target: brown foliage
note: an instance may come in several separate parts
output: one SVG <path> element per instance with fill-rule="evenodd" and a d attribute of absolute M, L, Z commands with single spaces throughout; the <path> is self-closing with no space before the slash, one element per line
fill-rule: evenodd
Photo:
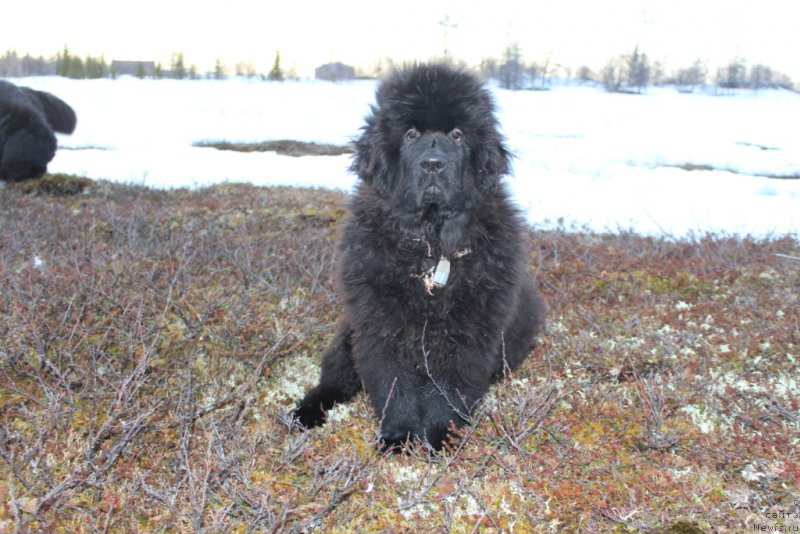
<path fill-rule="evenodd" d="M 432 531 L 657 531 L 661 532 L 738 531 L 747 523 L 773 524 L 768 512 L 798 496 L 800 480 L 798 380 L 800 245 L 790 238 L 767 241 L 706 237 L 680 243 L 638 236 L 535 232 L 531 263 L 551 304 L 550 324 L 541 346 L 524 367 L 492 391 L 459 442 L 439 457 L 417 447 L 405 455 L 378 455 L 375 423 L 363 399 L 334 411 L 327 426 L 310 432 L 291 431 L 284 414 L 315 377 L 319 355 L 329 338 L 338 307 L 331 281 L 335 233 L 347 200 L 333 192 L 228 185 L 193 191 L 159 191 L 94 182 L 77 196 L 30 195 L 16 186 L 0 189 L 0 522 L 0 531 L 104 532 L 415 531 L 423 523 Z"/>

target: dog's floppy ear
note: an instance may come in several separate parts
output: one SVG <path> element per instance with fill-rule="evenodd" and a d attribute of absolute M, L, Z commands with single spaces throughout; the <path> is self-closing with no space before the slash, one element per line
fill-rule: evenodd
<path fill-rule="evenodd" d="M 379 126 L 376 117 L 378 112 L 373 106 L 372 113 L 367 119 L 361 136 L 353 142 L 355 153 L 350 169 L 362 180 L 373 185 L 379 195 L 384 196 L 388 193 L 389 185 L 389 166 L 385 158 L 385 149 L 381 144 L 383 139 L 378 131 Z"/>
<path fill-rule="evenodd" d="M 512 155 L 508 150 L 500 139 L 493 138 L 473 149 L 473 164 L 477 175 L 480 188 L 484 191 L 490 191 L 495 188 L 500 178 L 508 173 L 510 169 Z"/>
<path fill-rule="evenodd" d="M 25 87 L 20 87 L 43 113 L 49 125 L 56 131 L 61 133 L 72 134 L 76 126 L 77 120 L 75 112 L 67 103 L 55 96 L 49 93 L 32 89 Z"/>

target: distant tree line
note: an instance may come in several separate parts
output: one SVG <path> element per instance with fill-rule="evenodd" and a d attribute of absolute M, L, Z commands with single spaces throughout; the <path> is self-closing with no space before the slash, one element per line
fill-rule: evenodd
<path fill-rule="evenodd" d="M 545 90 L 557 80 L 563 79 L 600 85 L 610 92 L 641 93 L 651 86 L 670 85 L 682 92 L 691 92 L 703 88 L 721 93 L 743 89 L 755 90 L 772 88 L 793 89 L 793 82 L 788 76 L 762 64 L 748 65 L 743 58 L 734 58 L 711 74 L 704 62 L 698 59 L 691 65 L 667 72 L 659 62 L 654 61 L 637 46 L 631 53 L 614 57 L 597 73 L 585 65 L 574 71 L 551 62 L 549 58 L 536 62 L 525 62 L 520 45 L 513 43 L 506 47 L 500 59 L 487 57 L 478 67 L 486 78 L 496 80 L 500 87 L 512 90 Z M 20 55 L 14 50 L 6 51 L 0 58 L 0 77 L 13 77 L 55 75 L 71 78 L 112 78 L 125 74 L 143 78 L 197 79 L 202 78 L 225 79 L 230 71 L 221 60 L 217 58 L 213 71 L 201 74 L 194 64 L 187 65 L 183 53 L 174 53 L 167 68 L 156 62 L 108 62 L 102 57 L 81 57 L 74 54 L 66 47 L 52 57 Z M 280 52 L 276 52 L 272 67 L 267 74 L 259 74 L 253 65 L 247 62 L 236 63 L 234 71 L 236 76 L 259 77 L 264 80 L 279 81 L 293 77 L 282 68 Z M 376 68 L 376 74 L 385 67 L 381 61 Z M 390 60 L 385 60 L 390 67 L 394 63 Z"/>
<path fill-rule="evenodd" d="M 21 58 L 16 51 L 10 50 L 4 53 L 0 58 L 0 76 L 5 77 L 39 76 L 56 75 L 56 62 L 42 57 L 35 57 L 27 54 Z"/>
<path fill-rule="evenodd" d="M 681 92 L 692 92 L 702 87 L 722 93 L 732 90 L 745 89 L 794 89 L 792 80 L 788 76 L 762 64 L 748 66 L 744 58 L 735 58 L 717 70 L 716 74 L 712 76 L 704 62 L 698 59 L 692 65 L 667 72 L 659 62 L 655 62 L 637 46 L 631 53 L 614 57 L 597 73 L 584 65 L 575 71 L 559 66 L 555 66 L 548 60 L 530 63 L 523 60 L 521 48 L 514 42 L 505 49 L 501 59 L 485 59 L 479 67 L 485 77 L 497 81 L 501 88 L 513 90 L 540 90 L 548 88 L 554 81 L 561 78 L 600 85 L 610 92 L 631 93 L 641 93 L 651 86 L 667 85 L 674 86 Z"/>
<path fill-rule="evenodd" d="M 11 77 L 51 75 L 55 75 L 73 78 L 101 78 L 109 75 L 108 66 L 103 56 L 97 58 L 90 56 L 83 58 L 72 54 L 66 46 L 62 51 L 49 58 L 41 56 L 32 56 L 28 54 L 21 56 L 14 50 L 6 51 L 0 58 L 0 76 Z"/>
<path fill-rule="evenodd" d="M 709 87 L 718 91 L 745 89 L 757 90 L 764 89 L 793 89 L 793 83 L 789 76 L 774 70 L 767 65 L 757 64 L 749 67 L 743 58 L 734 58 L 725 65 L 718 68 L 713 78 L 702 60 L 697 59 L 692 65 L 667 73 L 659 63 L 651 61 L 637 46 L 631 54 L 620 56 L 610 61 L 602 71 L 600 81 L 607 90 L 613 92 L 629 92 L 640 93 L 647 87 L 653 85 L 669 85 L 677 87 L 680 92 L 692 92 L 701 87 Z"/>
<path fill-rule="evenodd" d="M 83 57 L 73 54 L 66 45 L 63 50 L 50 57 L 26 55 L 22 56 L 14 50 L 8 50 L 0 56 L 0 77 L 52 76 L 54 75 L 77 79 L 115 78 L 119 75 L 127 74 L 142 78 L 198 79 L 203 78 L 225 79 L 228 75 L 228 70 L 221 60 L 217 58 L 213 72 L 199 74 L 195 65 L 187 65 L 183 53 L 174 53 L 167 68 L 160 63 L 147 61 L 132 62 L 128 61 L 113 61 L 109 64 L 103 56 L 98 57 L 90 56 Z M 237 76 L 260 77 L 265 80 L 282 81 L 289 76 L 281 67 L 280 53 L 277 52 L 269 74 L 258 74 L 252 64 L 241 62 L 236 64 L 235 72 Z M 125 72 L 118 72 L 121 68 Z"/>

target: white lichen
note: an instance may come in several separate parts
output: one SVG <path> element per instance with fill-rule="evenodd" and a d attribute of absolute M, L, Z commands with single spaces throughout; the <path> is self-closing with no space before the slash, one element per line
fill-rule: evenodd
<path fill-rule="evenodd" d="M 715 430 L 716 426 L 713 420 L 712 420 L 705 407 L 696 405 L 688 405 L 681 408 L 679 411 L 687 414 L 691 419 L 693 424 L 704 434 L 709 434 Z"/>
<path fill-rule="evenodd" d="M 336 423 L 345 421 L 349 419 L 353 414 L 353 404 L 336 404 L 334 407 L 327 411 L 326 416 L 328 423 Z"/>
<path fill-rule="evenodd" d="M 319 373 L 319 365 L 306 355 L 300 355 L 292 358 L 283 359 L 276 365 L 273 373 L 274 379 L 269 381 L 266 386 L 263 401 L 264 405 L 284 404 L 298 400 L 318 381 Z"/>

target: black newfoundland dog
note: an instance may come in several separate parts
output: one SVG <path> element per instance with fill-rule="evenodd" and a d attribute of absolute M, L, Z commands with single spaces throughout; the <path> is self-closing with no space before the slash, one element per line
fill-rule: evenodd
<path fill-rule="evenodd" d="M 519 365 L 531 351 L 543 326 L 545 306 L 528 271 L 529 257 L 522 218 L 512 205 L 500 179 L 509 169 L 509 154 L 497 129 L 493 100 L 487 89 L 471 74 L 444 64 L 410 66 L 395 72 L 378 87 L 375 105 L 356 144 L 352 169 L 361 178 L 340 240 L 338 280 L 345 307 L 334 339 L 323 355 L 321 381 L 298 403 L 292 415 L 306 429 L 324 423 L 325 412 L 336 403 L 348 401 L 363 388 L 380 423 L 382 447 L 392 449 L 415 437 L 438 449 L 446 443 L 450 430 L 467 424 L 471 412 L 491 384 Z"/>
<path fill-rule="evenodd" d="M 57 141 L 53 131 L 70 134 L 74 131 L 76 124 L 76 114 L 70 106 L 52 94 L 24 87 L 20 87 L 0 79 L 0 180 L 15 181 L 38 177 L 46 172 L 47 165 L 55 155 Z"/>

